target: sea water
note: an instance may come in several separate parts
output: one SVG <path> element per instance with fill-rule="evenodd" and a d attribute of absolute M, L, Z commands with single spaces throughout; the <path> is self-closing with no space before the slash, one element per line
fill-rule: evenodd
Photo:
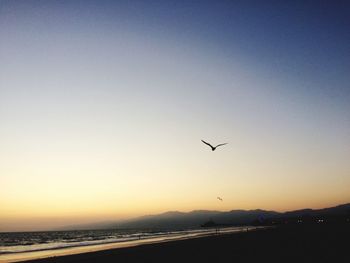
<path fill-rule="evenodd" d="M 180 230 L 172 230 L 142 229 L 119 229 L 97 230 L 54 231 L 28 232 L 7 232 L 0 233 L 0 262 L 14 261 L 21 258 L 21 255 L 31 258 L 46 256 L 52 256 L 64 254 L 70 254 L 84 247 L 90 247 L 97 248 L 107 244 L 123 244 L 124 247 L 128 244 L 144 244 L 152 242 L 159 242 L 206 235 L 245 231 L 254 227 L 227 227 L 225 228 L 204 228 Z M 65 251 L 68 253 L 55 253 L 58 251 Z"/>

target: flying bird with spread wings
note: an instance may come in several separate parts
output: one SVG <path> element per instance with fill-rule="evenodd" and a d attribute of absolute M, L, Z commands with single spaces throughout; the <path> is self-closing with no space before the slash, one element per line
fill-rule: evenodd
<path fill-rule="evenodd" d="M 201 140 L 203 143 L 211 147 L 212 151 L 215 151 L 217 147 L 222 146 L 227 144 L 228 143 L 224 143 L 216 145 L 215 147 L 211 145 L 211 144 L 206 142 L 203 140 Z"/>
<path fill-rule="evenodd" d="M 220 197 L 217 197 L 218 200 L 222 201 L 224 200 Z"/>

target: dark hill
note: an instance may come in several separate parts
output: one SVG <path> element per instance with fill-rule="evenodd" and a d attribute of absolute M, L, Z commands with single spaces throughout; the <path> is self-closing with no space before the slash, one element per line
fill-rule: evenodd
<path fill-rule="evenodd" d="M 125 228 L 160 229 L 177 229 L 196 228 L 208 222 L 214 222 L 218 225 L 228 225 L 235 226 L 240 225 L 263 224 L 269 224 L 291 222 L 314 222 L 321 219 L 330 220 L 350 220 L 350 204 L 344 204 L 333 207 L 321 209 L 304 209 L 285 212 L 283 213 L 258 209 L 254 210 L 234 210 L 225 212 L 204 210 L 196 210 L 188 212 L 171 211 L 155 215 L 148 215 L 132 219 L 113 222 L 107 222 L 85 225 L 67 227 L 66 229 L 87 229 L 120 228 Z"/>

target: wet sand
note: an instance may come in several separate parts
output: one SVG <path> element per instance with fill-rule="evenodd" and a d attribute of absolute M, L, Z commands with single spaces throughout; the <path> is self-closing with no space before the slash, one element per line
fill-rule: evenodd
<path fill-rule="evenodd" d="M 249 226 L 243 227 L 228 227 L 217 229 L 213 228 L 201 229 L 197 229 L 185 231 L 178 231 L 167 233 L 161 235 L 140 237 L 122 241 L 112 241 L 104 240 L 104 242 L 98 242 L 95 244 L 71 244 L 67 247 L 58 246 L 51 248 L 42 247 L 40 250 L 38 247 L 32 247 L 33 251 L 29 251 L 18 253 L 6 253 L 0 255 L 0 263 L 17 262 L 28 260 L 32 260 L 55 257 L 99 251 L 104 250 L 109 250 L 117 248 L 133 247 L 141 245 L 175 241 L 176 240 L 180 240 L 196 238 L 207 236 L 211 236 L 215 234 L 225 234 L 234 233 L 262 228 L 263 227 Z"/>
<path fill-rule="evenodd" d="M 349 250 L 350 238 L 350 224 L 336 225 L 317 224 L 305 226 L 300 225 L 292 226 L 284 226 L 271 229 L 263 229 L 239 233 L 204 237 L 161 243 L 141 245 L 133 247 L 113 249 L 101 251 L 30 261 L 26 262 L 44 263 L 55 262 L 63 263 L 78 262 L 148 262 L 154 263 L 159 262 L 270 262 L 350 262 L 350 254 Z"/>

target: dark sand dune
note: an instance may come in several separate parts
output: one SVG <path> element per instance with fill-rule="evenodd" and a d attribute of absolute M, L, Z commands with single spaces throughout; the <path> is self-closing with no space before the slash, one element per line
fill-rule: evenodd
<path fill-rule="evenodd" d="M 153 263 L 160 262 L 250 262 L 258 263 L 263 262 L 306 262 L 310 263 L 317 262 L 350 262 L 349 244 L 350 230 L 350 223 L 339 225 L 328 225 L 324 224 L 284 226 L 271 229 L 253 231 L 249 232 L 206 237 L 165 243 L 146 245 L 135 247 L 110 250 L 38 260 L 29 262 L 43 263 L 46 262 L 59 262 L 63 263 L 74 262 L 147 262 Z"/>

